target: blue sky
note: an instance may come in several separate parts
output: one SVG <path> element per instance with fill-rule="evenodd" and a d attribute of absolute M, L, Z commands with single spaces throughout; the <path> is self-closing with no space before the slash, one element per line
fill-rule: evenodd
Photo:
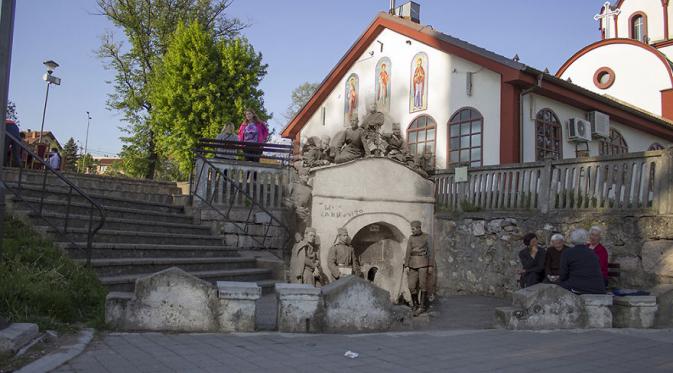
<path fill-rule="evenodd" d="M 53 74 L 63 79 L 63 85 L 51 88 L 44 129 L 53 131 L 63 143 L 71 136 L 84 144 L 87 110 L 93 117 L 89 138 L 89 150 L 95 155 L 115 155 L 121 147 L 119 126 L 124 124 L 119 114 L 108 110 L 105 103 L 111 88 L 106 82 L 114 76 L 95 55 L 101 33 L 115 29 L 105 18 L 96 14 L 95 0 L 17 0 L 13 55 L 9 97 L 16 103 L 22 129 L 39 130 L 45 93 L 43 60 L 53 59 L 62 66 Z M 387 10 L 389 0 L 289 0 L 283 1 L 261 0 L 235 0 L 228 13 L 250 24 L 244 33 L 270 66 L 262 84 L 267 109 L 275 114 L 270 124 L 279 129 L 286 124 L 283 115 L 289 103 L 291 90 L 305 81 L 320 82 L 369 24 L 378 12 Z M 431 25 L 435 29 L 507 56 L 519 54 L 522 62 L 540 69 L 547 67 L 554 73 L 575 51 L 599 39 L 598 24 L 592 19 L 605 0 L 471 0 L 421 0 L 421 23 Z"/>

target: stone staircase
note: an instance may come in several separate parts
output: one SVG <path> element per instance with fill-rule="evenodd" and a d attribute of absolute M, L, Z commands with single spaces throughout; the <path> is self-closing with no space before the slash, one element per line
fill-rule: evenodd
<path fill-rule="evenodd" d="M 173 183 L 73 174 L 64 175 L 104 208 L 106 216 L 105 224 L 94 236 L 91 265 L 109 291 L 132 291 L 137 278 L 174 266 L 178 267 L 208 281 L 254 281 L 267 288 L 274 284 L 272 269 L 260 268 L 255 257 L 241 255 L 238 250 L 240 246 L 233 244 L 241 241 L 241 234 L 228 230 L 214 234 L 210 226 L 197 224 L 188 209 L 175 202 L 182 198 L 180 189 Z M 41 216 L 35 212 L 39 208 L 44 173 L 24 170 L 22 178 L 22 198 L 17 198 L 10 190 L 6 193 L 9 210 L 13 215 L 27 218 L 37 230 L 48 235 L 75 260 L 86 263 L 86 252 L 80 248 L 86 247 L 90 206 L 85 199 L 74 193 L 69 197 L 69 187 L 54 175 L 46 178 L 47 191 L 43 204 L 43 212 Z M 5 179 L 10 189 L 17 189 L 19 173 L 17 169 L 5 169 Z M 66 214 L 69 214 L 67 237 L 58 233 L 54 226 L 63 230 Z"/>

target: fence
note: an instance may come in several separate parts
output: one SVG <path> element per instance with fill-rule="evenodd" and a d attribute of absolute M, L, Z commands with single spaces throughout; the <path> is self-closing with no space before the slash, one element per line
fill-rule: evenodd
<path fill-rule="evenodd" d="M 515 210 L 537 210 L 543 213 L 568 210 L 649 210 L 664 213 L 671 213 L 672 194 L 671 149 L 609 156 L 470 168 L 467 182 L 456 182 L 454 171 L 437 172 L 434 176 L 438 209 L 453 211 Z"/>

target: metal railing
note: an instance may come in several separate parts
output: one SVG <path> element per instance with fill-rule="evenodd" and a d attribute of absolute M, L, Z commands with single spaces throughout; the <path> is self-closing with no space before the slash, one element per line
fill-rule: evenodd
<path fill-rule="evenodd" d="M 24 174 L 25 162 L 20 162 L 18 169 L 18 176 L 15 185 L 9 184 L 5 177 L 2 179 L 5 189 L 11 191 L 20 203 L 22 202 L 31 209 L 31 211 L 45 222 L 60 236 L 67 240 L 73 247 L 86 252 L 86 264 L 89 265 L 91 260 L 93 240 L 97 232 L 102 228 L 105 223 L 106 217 L 104 208 L 59 171 L 55 170 L 44 160 L 19 139 L 8 133 L 4 134 L 11 140 L 13 146 L 17 146 L 30 158 L 42 166 L 42 178 L 40 186 L 37 190 L 39 197 L 39 202 L 37 206 L 34 206 L 34 201 L 29 201 L 24 198 L 24 194 L 28 189 L 23 180 Z M 65 208 L 65 217 L 62 229 L 59 225 L 52 223 L 44 214 L 45 204 L 45 197 L 49 193 L 47 180 L 49 175 L 54 175 L 68 188 L 67 201 Z M 68 236 L 68 228 L 71 218 L 70 214 L 73 203 L 73 193 L 84 199 L 88 205 L 87 243 L 84 248 Z M 99 219 L 95 219 L 94 213 L 97 213 Z"/>
<path fill-rule="evenodd" d="M 273 166 L 236 160 L 232 154 L 225 155 L 221 152 L 222 148 L 215 151 L 201 148 L 195 150 L 194 170 L 190 182 L 190 194 L 195 205 L 204 205 L 213 211 L 226 222 L 237 228 L 239 232 L 247 235 L 258 244 L 260 248 L 271 249 L 285 249 L 290 241 L 290 229 L 276 217 L 270 209 L 280 208 L 287 178 L 282 176 L 289 162 L 285 160 Z M 271 229 L 273 236 L 281 243 L 280 247 L 268 247 Z M 280 154 L 286 154 L 288 161 L 291 150 L 291 146 L 281 146 L 284 148 L 276 148 Z M 251 228 L 263 226 L 263 233 L 255 235 Z M 262 213 L 265 217 L 261 223 L 256 217 L 257 213 Z M 233 216 L 231 212 L 236 212 L 238 216 Z M 245 211 L 241 216 L 240 211 Z M 275 157 L 279 159 L 284 157 Z"/>
<path fill-rule="evenodd" d="M 544 213 L 577 210 L 619 210 L 623 211 L 646 210 L 667 213 L 670 207 L 672 161 L 669 151 L 662 150 L 607 156 L 469 168 L 467 181 L 457 182 L 453 171 L 439 171 L 433 176 L 438 210 L 459 211 L 535 210 Z"/>

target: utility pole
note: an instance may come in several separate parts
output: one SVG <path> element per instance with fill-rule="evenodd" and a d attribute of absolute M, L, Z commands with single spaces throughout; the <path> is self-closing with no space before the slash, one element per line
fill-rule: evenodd
<path fill-rule="evenodd" d="M 6 126 L 5 121 L 7 104 L 10 72 L 14 22 L 15 4 L 15 0 L 0 0 L 0 119 L 2 119 L 2 124 L 0 127 L 0 146 L 4 147 Z M 4 235 L 5 199 L 4 180 L 4 160 L 5 154 L 4 150 L 0 152 L 0 260 L 2 260 L 2 243 Z"/>

